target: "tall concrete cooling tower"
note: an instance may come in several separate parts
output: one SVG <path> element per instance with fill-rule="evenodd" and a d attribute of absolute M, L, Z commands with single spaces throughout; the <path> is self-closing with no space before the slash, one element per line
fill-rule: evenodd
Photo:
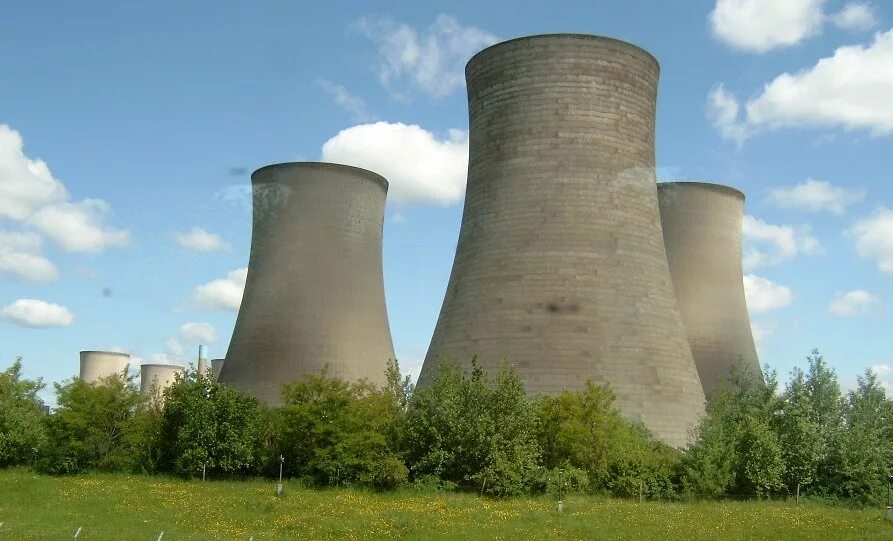
<path fill-rule="evenodd" d="M 742 264 L 742 221 L 745 196 L 739 190 L 721 185 L 693 182 L 675 182 L 658 184 L 659 202 L 663 233 L 674 289 L 693 355 L 704 390 L 708 395 L 728 379 L 733 366 L 739 363 L 758 376 L 761 372 L 753 338 L 744 294 Z"/>
<path fill-rule="evenodd" d="M 183 374 L 184 370 L 183 366 L 163 364 L 143 364 L 141 367 L 141 380 L 140 391 L 141 395 L 146 396 L 151 394 L 156 397 L 160 397 L 166 388 L 173 384 L 178 374 Z"/>
<path fill-rule="evenodd" d="M 130 363 L 130 355 L 125 353 L 102 351 L 80 351 L 80 370 L 79 374 L 80 378 L 89 384 L 94 384 L 105 378 L 114 375 L 126 377 L 128 368 Z"/>
<path fill-rule="evenodd" d="M 381 254 L 384 207 L 388 183 L 383 177 L 369 171 L 349 166 L 323 163 L 286 163 L 261 168 L 252 174 L 254 216 L 250 259 L 243 299 L 219 381 L 249 390 L 270 404 L 280 404 L 281 385 L 310 374 L 318 374 L 328 365 L 328 375 L 349 380 L 364 378 L 375 383 L 385 383 L 386 362 L 394 356 L 385 303 Z"/>
<path fill-rule="evenodd" d="M 655 59 L 641 48 L 613 39 L 584 35 L 544 35 L 517 39 L 494 45 L 473 56 L 466 68 L 470 121 L 470 158 L 464 212 L 451 278 L 419 382 L 423 387 L 435 374 L 437 364 L 446 360 L 468 368 L 474 355 L 486 369 L 506 358 L 512 362 L 531 393 L 582 389 L 587 380 L 610 384 L 617 396 L 617 406 L 628 418 L 642 422 L 660 438 L 673 445 L 684 445 L 703 408 L 703 394 L 674 297 L 660 226 L 654 167 L 654 127 L 659 68 Z"/>

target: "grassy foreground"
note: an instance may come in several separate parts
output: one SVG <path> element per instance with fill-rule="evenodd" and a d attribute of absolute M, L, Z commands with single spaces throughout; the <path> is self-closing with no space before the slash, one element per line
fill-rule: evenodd
<path fill-rule="evenodd" d="M 583 497 L 569 500 L 564 514 L 559 515 L 553 499 L 536 498 L 496 501 L 465 494 L 439 494 L 408 491 L 382 494 L 343 489 L 315 490 L 287 484 L 285 497 L 275 497 L 275 484 L 261 481 L 205 483 L 164 478 L 115 475 L 99 475 L 53 478 L 22 470 L 0 471 L 0 539 L 72 539 L 78 527 L 82 527 L 78 540 L 156 540 L 162 530 L 164 541 L 184 539 L 308 539 L 783 539 L 893 539 L 893 521 L 886 520 L 880 509 L 854 510 L 816 505 L 760 502 L 647 503 Z"/>

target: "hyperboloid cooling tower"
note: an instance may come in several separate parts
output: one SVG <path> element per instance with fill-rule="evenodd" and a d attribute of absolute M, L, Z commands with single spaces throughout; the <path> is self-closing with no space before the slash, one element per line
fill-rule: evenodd
<path fill-rule="evenodd" d="M 150 393 L 157 397 L 161 396 L 164 390 L 175 382 L 176 376 L 184 372 L 184 368 L 181 366 L 165 364 L 143 364 L 141 367 L 141 377 L 140 394 L 147 397 Z"/>
<path fill-rule="evenodd" d="M 641 48 L 613 39 L 584 35 L 542 35 L 512 40 L 489 47 L 472 58 L 466 68 L 470 121 L 470 158 L 464 212 L 452 274 L 420 379 L 420 386 L 431 380 L 439 362 L 450 361 L 468 368 L 474 355 L 485 368 L 493 368 L 503 357 L 513 363 L 531 393 L 581 389 L 587 380 L 610 384 L 617 396 L 617 406 L 628 418 L 642 422 L 666 443 L 683 445 L 703 409 L 703 394 L 674 296 L 661 233 L 654 168 L 654 127 L 659 68 L 655 59 Z"/>
<path fill-rule="evenodd" d="M 704 390 L 708 394 L 728 379 L 733 366 L 739 363 L 756 375 L 761 372 L 752 334 L 745 298 L 741 256 L 744 195 L 736 189 L 720 185 L 694 182 L 659 183 L 658 190 L 662 227 L 672 280 L 692 352 Z"/>
<path fill-rule="evenodd" d="M 286 163 L 261 168 L 252 174 L 254 220 L 248 274 L 241 307 L 219 380 L 249 390 L 271 404 L 281 403 L 281 385 L 310 374 L 319 374 L 327 365 L 330 376 L 351 380 L 365 378 L 374 383 L 384 383 L 387 360 L 394 358 L 384 296 L 381 251 L 384 208 L 388 182 L 376 173 L 354 167 L 323 163 Z"/>
<path fill-rule="evenodd" d="M 115 375 L 125 377 L 130 363 L 130 355 L 125 353 L 102 351 L 80 351 L 80 371 L 79 375 L 81 379 L 90 384 L 98 383 L 101 380 L 110 376 Z"/>

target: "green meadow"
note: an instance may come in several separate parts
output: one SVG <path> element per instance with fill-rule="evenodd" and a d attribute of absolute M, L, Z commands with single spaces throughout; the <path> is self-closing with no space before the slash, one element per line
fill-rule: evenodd
<path fill-rule="evenodd" d="M 854 509 L 808 503 L 753 501 L 722 501 L 679 503 L 634 501 L 580 496 L 567 500 L 564 513 L 558 514 L 556 500 L 544 497 L 498 500 L 466 494 L 405 490 L 387 493 L 347 489 L 311 489 L 287 482 L 283 497 L 277 497 L 275 484 L 268 481 L 190 481 L 161 477 L 114 475 L 43 476 L 28 470 L 14 469 L 0 472 L 0 539 L 73 539 L 78 527 L 80 540 L 156 540 L 163 531 L 163 541 L 188 540 L 351 539 L 581 539 L 778 539 L 893 540 L 893 521 L 887 520 L 879 508 Z"/>

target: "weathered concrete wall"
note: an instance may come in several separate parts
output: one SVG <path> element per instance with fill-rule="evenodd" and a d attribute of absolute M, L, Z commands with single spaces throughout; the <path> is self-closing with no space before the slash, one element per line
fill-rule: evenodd
<path fill-rule="evenodd" d="M 381 245 L 387 181 L 375 173 L 350 166 L 320 163 L 286 163 L 261 168 L 252 174 L 254 216 L 251 249 L 246 286 L 239 314 L 219 380 L 251 391 L 270 404 L 280 404 L 281 385 L 309 374 L 319 374 L 326 365 L 329 375 L 350 380 L 364 379 L 383 384 L 387 361 L 394 356 L 385 303 L 382 272 Z"/>
<path fill-rule="evenodd" d="M 714 184 L 691 182 L 658 183 L 659 201 L 663 232 L 674 289 L 693 355 L 704 390 L 708 395 L 729 378 L 733 366 L 740 362 L 745 369 L 760 375 L 760 368 L 752 334 L 743 285 L 742 256 L 742 221 L 745 198 L 743 193 L 733 188 Z"/>
<path fill-rule="evenodd" d="M 659 67 L 654 57 L 638 47 L 612 39 L 580 35 L 546 35 L 513 40 L 492 46 L 473 57 L 466 67 L 470 114 L 470 162 L 464 212 L 452 274 L 420 379 L 420 386 L 432 380 L 438 363 L 446 359 L 468 368 L 474 355 L 489 369 L 505 357 L 513 362 L 531 393 L 581 389 L 588 379 L 612 385 L 620 409 L 628 418 L 640 421 L 669 444 L 683 445 L 703 409 L 703 394 L 674 297 L 661 234 L 654 168 L 654 126 Z"/>
<path fill-rule="evenodd" d="M 90 384 L 98 383 L 102 379 L 114 375 L 120 375 L 125 376 L 130 362 L 130 355 L 125 353 L 101 351 L 80 351 L 80 367 L 79 378 Z"/>
<path fill-rule="evenodd" d="M 217 381 L 222 367 L 226 359 L 211 359 L 211 380 Z"/>
<path fill-rule="evenodd" d="M 141 395 L 146 396 L 153 395 L 157 398 L 161 397 L 165 389 L 174 383 L 177 375 L 184 372 L 184 366 L 161 364 L 143 364 L 140 368 L 141 375 L 140 380 L 140 391 Z"/>

